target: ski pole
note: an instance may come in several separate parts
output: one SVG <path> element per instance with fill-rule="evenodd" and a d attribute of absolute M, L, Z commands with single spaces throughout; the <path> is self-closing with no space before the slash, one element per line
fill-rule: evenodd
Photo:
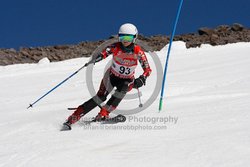
<path fill-rule="evenodd" d="M 85 65 L 80 68 L 68 77 L 61 82 L 46 93 L 42 96 L 39 98 L 34 102 L 27 107 L 28 110 L 29 108 L 34 106 L 34 104 L 35 104 L 46 96 L 57 88 L 69 79 L 75 75 L 81 70 L 89 65 L 89 63 L 86 63 Z"/>
<path fill-rule="evenodd" d="M 139 89 L 138 87 L 137 89 L 139 101 L 139 107 L 143 107 L 143 105 L 141 101 Z"/>

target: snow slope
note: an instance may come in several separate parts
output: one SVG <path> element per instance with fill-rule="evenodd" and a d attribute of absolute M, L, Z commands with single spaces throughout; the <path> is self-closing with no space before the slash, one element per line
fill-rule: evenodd
<path fill-rule="evenodd" d="M 67 111 L 67 107 L 75 107 L 90 98 L 85 79 L 85 70 L 83 70 L 52 93 L 39 102 L 35 107 L 27 110 L 28 105 L 79 68 L 89 60 L 85 58 L 75 59 L 54 63 L 49 63 L 45 60 L 37 64 L 28 64 L 5 66 L 0 67 L 0 104 L 1 108 L 0 113 L 0 167 L 53 167 L 57 166 L 64 167 L 73 166 L 114 167 L 141 166 L 145 167 L 158 166 L 185 167 L 189 166 L 196 167 L 245 167 L 250 165 L 250 115 L 249 111 L 250 105 L 250 55 L 250 43 L 239 43 L 213 47 L 209 45 L 204 45 L 200 48 L 185 49 L 183 42 L 174 42 L 170 59 L 167 80 L 167 87 L 162 112 L 158 112 L 158 99 L 147 109 L 135 115 L 127 116 L 128 121 L 122 124 L 84 126 L 82 122 L 73 126 L 73 130 L 69 132 L 59 132 L 60 126 L 72 111 Z M 141 89 L 143 103 L 149 98 L 154 88 L 156 79 L 155 67 L 149 55 L 150 61 L 154 70 L 145 87 Z M 93 83 L 96 89 L 103 75 L 103 70 L 109 59 L 96 64 L 94 68 L 94 79 Z M 138 99 L 122 101 L 119 108 L 124 109 L 138 107 Z M 158 54 L 161 62 L 165 62 L 166 52 L 166 46 Z M 95 116 L 100 109 L 96 108 L 87 117 Z M 137 93 L 134 89 L 132 93 Z"/>

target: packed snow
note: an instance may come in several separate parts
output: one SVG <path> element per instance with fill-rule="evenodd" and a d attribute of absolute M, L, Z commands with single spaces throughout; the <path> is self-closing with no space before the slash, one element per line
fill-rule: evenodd
<path fill-rule="evenodd" d="M 186 49 L 184 42 L 174 42 L 169 63 L 163 107 L 162 111 L 158 112 L 159 96 L 153 104 L 141 112 L 133 115 L 126 115 L 127 119 L 126 123 L 112 124 L 100 124 L 84 125 L 83 120 L 72 126 L 72 131 L 60 132 L 60 126 L 72 112 L 66 109 L 70 107 L 76 107 L 91 97 L 86 84 L 86 70 L 84 69 L 65 83 L 29 109 L 26 108 L 38 98 L 81 67 L 87 62 L 89 58 L 81 58 L 58 62 L 51 62 L 47 59 L 43 59 L 37 64 L 27 64 L 0 66 L 1 108 L 0 115 L 0 167 L 67 167 L 71 166 L 78 167 L 86 166 L 97 167 L 126 167 L 131 166 L 150 167 L 154 166 L 185 167 L 243 167 L 250 166 L 250 110 L 250 43 L 240 43 L 217 46 L 203 45 L 199 48 Z M 141 88 L 143 104 L 151 96 L 156 85 L 156 80 L 163 77 L 156 75 L 156 70 L 159 65 L 154 64 L 152 57 L 147 54 L 153 70 L 152 75 L 148 79 L 145 87 Z M 93 85 L 97 90 L 105 69 L 110 59 L 95 64 L 93 72 Z M 118 109 L 124 110 L 138 107 L 139 102 L 136 98 L 123 100 Z M 166 56 L 167 46 L 156 53 L 164 67 Z M 96 108 L 85 117 L 90 118 L 96 116 L 100 109 Z M 138 67 L 137 76 L 141 73 L 140 67 Z M 132 90 L 129 94 L 136 94 L 136 90 Z"/>

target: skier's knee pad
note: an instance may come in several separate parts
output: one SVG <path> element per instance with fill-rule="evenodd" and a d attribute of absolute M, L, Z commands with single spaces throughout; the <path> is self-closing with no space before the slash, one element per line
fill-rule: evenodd
<path fill-rule="evenodd" d="M 107 96 L 98 96 L 101 100 L 102 102 L 106 100 L 107 98 Z"/>
<path fill-rule="evenodd" d="M 115 108 L 116 108 L 124 97 L 126 93 L 127 92 L 123 92 L 115 91 L 115 92 L 112 96 L 107 103 L 107 105 L 112 106 Z"/>
<path fill-rule="evenodd" d="M 116 98 L 119 99 L 123 99 L 127 92 L 128 91 L 122 91 L 116 90 L 114 94 L 111 96 Z"/>
<path fill-rule="evenodd" d="M 103 95 L 97 95 L 93 97 L 94 101 L 98 104 L 100 104 L 106 100 L 107 98 L 107 96 Z"/>

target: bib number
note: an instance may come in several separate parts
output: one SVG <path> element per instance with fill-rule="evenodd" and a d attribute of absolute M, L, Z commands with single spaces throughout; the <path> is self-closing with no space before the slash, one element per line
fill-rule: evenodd
<path fill-rule="evenodd" d="M 131 69 L 128 67 L 120 66 L 119 72 L 120 74 L 124 74 L 129 75 L 131 73 Z"/>
<path fill-rule="evenodd" d="M 132 66 L 121 65 L 117 63 L 114 61 L 113 60 L 112 69 L 116 74 L 124 77 L 128 77 L 133 75 L 136 67 L 136 65 Z"/>

